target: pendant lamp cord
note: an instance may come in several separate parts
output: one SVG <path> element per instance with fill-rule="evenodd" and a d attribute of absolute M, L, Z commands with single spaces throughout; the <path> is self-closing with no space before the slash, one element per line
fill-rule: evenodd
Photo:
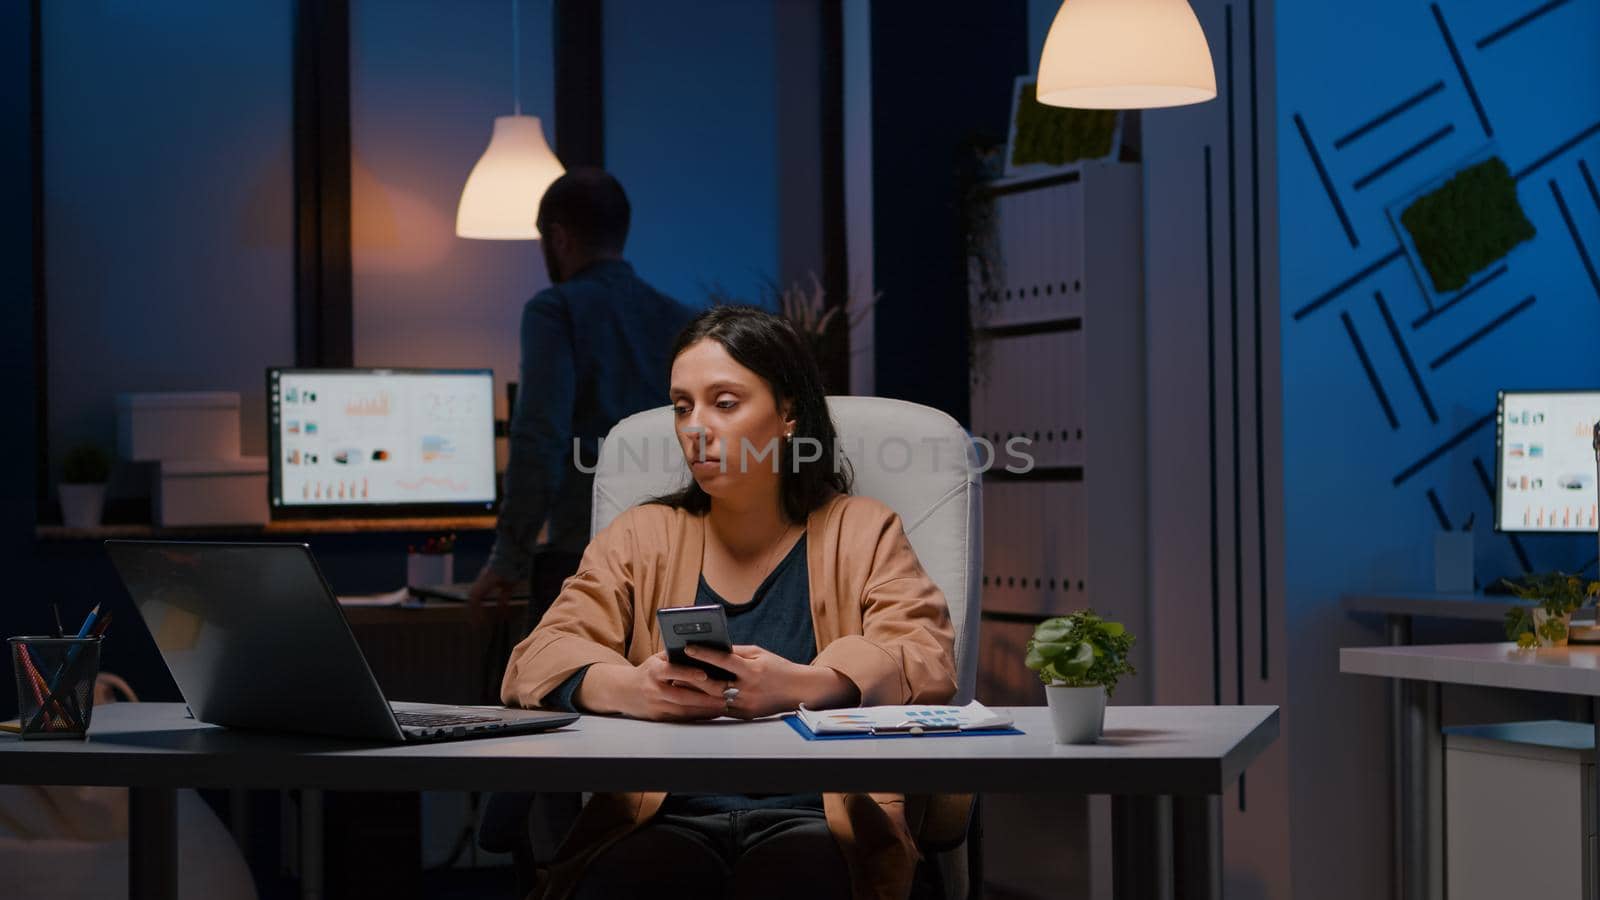
<path fill-rule="evenodd" d="M 512 12 L 513 62 L 514 115 L 521 116 L 520 99 L 520 45 L 519 0 L 511 0 Z"/>

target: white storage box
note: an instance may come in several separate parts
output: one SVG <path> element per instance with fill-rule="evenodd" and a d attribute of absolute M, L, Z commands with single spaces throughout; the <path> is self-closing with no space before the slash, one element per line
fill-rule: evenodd
<path fill-rule="evenodd" d="M 210 525 L 263 525 L 269 520 L 267 496 L 267 461 L 265 457 L 244 457 L 232 459 L 163 461 L 160 465 L 154 501 L 156 523 L 162 527 Z"/>
<path fill-rule="evenodd" d="M 211 459 L 236 460 L 240 453 L 240 398 L 237 392 L 168 392 L 118 394 L 118 455 L 125 460 L 148 461 Z"/>

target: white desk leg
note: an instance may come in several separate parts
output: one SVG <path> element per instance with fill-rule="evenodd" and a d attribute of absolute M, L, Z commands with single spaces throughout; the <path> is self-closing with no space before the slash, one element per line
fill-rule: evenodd
<path fill-rule="evenodd" d="M 301 791 L 300 820 L 300 872 L 302 900 L 322 900 L 324 893 L 324 796 L 321 790 L 306 789 Z"/>
<path fill-rule="evenodd" d="M 129 794 L 129 897 L 135 900 L 177 900 L 177 793 L 175 788 L 133 787 Z"/>
<path fill-rule="evenodd" d="M 1177 796 L 1172 798 L 1173 859 L 1174 897 L 1190 900 L 1223 900 L 1222 878 L 1223 874 L 1222 849 L 1221 798 L 1215 795 Z"/>

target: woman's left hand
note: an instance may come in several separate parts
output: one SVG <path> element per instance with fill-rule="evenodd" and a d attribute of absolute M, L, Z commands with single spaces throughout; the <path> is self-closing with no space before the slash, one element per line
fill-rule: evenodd
<path fill-rule="evenodd" d="M 733 674 L 736 680 L 728 683 L 725 691 L 726 715 L 744 719 L 751 719 L 795 710 L 802 702 L 810 708 L 826 708 L 854 702 L 850 698 L 856 694 L 854 684 L 831 668 L 802 665 L 755 645 L 734 645 L 731 653 L 699 645 L 690 644 L 684 649 L 691 657 L 722 668 Z"/>

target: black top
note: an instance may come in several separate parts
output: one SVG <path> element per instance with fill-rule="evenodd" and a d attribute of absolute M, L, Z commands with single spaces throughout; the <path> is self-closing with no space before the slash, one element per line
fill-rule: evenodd
<path fill-rule="evenodd" d="M 671 345 L 694 312 L 649 287 L 624 260 L 594 262 L 569 279 L 539 292 L 525 305 L 522 316 L 519 388 L 510 419 L 510 446 L 496 540 L 488 565 L 506 577 L 527 577 L 540 528 L 549 520 L 549 544 L 553 550 L 579 554 L 589 542 L 592 472 L 600 440 L 625 416 L 667 403 Z M 589 474 L 576 466 L 574 441 L 582 461 Z"/>

